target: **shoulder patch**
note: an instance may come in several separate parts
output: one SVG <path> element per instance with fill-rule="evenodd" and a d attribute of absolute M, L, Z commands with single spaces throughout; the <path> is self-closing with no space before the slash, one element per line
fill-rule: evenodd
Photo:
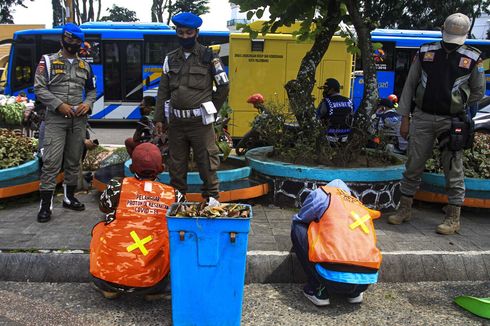
<path fill-rule="evenodd" d="M 464 57 L 463 56 L 460 60 L 459 65 L 460 68 L 469 69 L 470 66 L 472 61 L 471 59 Z"/>
<path fill-rule="evenodd" d="M 426 62 L 433 62 L 435 57 L 435 52 L 431 52 L 433 51 L 429 52 L 425 52 L 424 54 L 423 61 Z"/>

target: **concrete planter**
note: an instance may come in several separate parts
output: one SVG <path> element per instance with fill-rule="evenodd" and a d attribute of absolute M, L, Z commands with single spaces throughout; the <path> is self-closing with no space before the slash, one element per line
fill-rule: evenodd
<path fill-rule="evenodd" d="M 354 194 L 368 207 L 381 210 L 395 209 L 398 205 L 400 197 L 400 182 L 404 168 L 404 164 L 373 168 L 338 168 L 322 166 L 309 166 L 299 165 L 277 161 L 267 156 L 272 152 L 273 148 L 269 146 L 252 149 L 246 153 L 246 157 L 254 173 L 270 182 L 273 190 L 272 197 L 274 204 L 281 206 L 299 207 L 310 191 L 329 182 L 334 179 L 342 179 L 352 190 Z"/>
<path fill-rule="evenodd" d="M 443 174 L 425 172 L 422 176 L 422 181 L 419 192 L 417 192 L 415 198 L 422 201 L 443 203 L 447 203 L 447 197 L 445 189 L 445 178 Z M 465 200 L 463 205 L 470 207 L 490 208 L 490 180 L 475 178 L 465 178 L 465 185 L 466 191 Z"/>
<path fill-rule="evenodd" d="M 239 159 L 235 159 L 231 157 L 227 158 L 227 162 L 232 162 L 237 168 L 226 170 L 217 170 L 218 179 L 222 182 L 230 182 L 238 180 L 249 177 L 251 172 L 251 167 L 245 166 L 245 162 Z M 200 177 L 198 172 L 188 172 L 187 177 L 187 183 L 190 185 L 202 185 L 202 181 Z M 158 178 L 159 181 L 166 184 L 170 184 L 170 177 L 168 172 L 162 172 Z M 124 172 L 125 176 L 133 176 L 133 174 L 130 170 L 129 167 L 131 163 L 131 160 L 127 160 L 124 165 Z"/>
<path fill-rule="evenodd" d="M 23 164 L 15 167 L 0 170 L 0 199 L 10 197 L 16 196 L 36 191 L 39 189 L 39 164 L 38 159 L 36 156 L 34 159 Z"/>

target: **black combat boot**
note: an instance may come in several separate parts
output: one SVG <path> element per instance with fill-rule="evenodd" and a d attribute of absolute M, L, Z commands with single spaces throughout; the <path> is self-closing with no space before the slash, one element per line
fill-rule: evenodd
<path fill-rule="evenodd" d="M 40 223 L 44 223 L 49 221 L 51 216 L 52 210 L 52 205 L 53 195 L 54 191 L 46 190 L 40 190 L 40 194 L 41 200 L 40 205 L 40 209 L 37 216 L 37 221 Z"/>
<path fill-rule="evenodd" d="M 81 211 L 85 210 L 85 206 L 79 200 L 75 198 L 74 193 L 75 193 L 76 185 L 69 185 L 63 184 L 64 191 L 63 206 L 65 208 L 71 209 L 77 211 Z"/>

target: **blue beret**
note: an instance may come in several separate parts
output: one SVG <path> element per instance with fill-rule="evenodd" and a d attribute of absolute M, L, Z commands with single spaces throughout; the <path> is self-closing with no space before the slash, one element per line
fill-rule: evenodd
<path fill-rule="evenodd" d="M 174 23 L 176 27 L 184 27 L 196 29 L 200 27 L 202 24 L 202 19 L 198 16 L 192 13 L 188 12 L 183 12 L 176 15 L 172 18 L 172 22 Z"/>
<path fill-rule="evenodd" d="M 84 34 L 82 30 L 76 24 L 70 23 L 68 23 L 64 25 L 62 31 L 62 35 L 65 35 L 73 38 L 77 38 L 82 40 L 83 42 L 84 40 Z"/>

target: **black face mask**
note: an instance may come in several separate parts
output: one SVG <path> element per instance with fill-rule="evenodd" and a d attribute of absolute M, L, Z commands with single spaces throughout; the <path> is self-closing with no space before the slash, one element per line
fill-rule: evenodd
<path fill-rule="evenodd" d="M 188 38 L 186 38 L 178 37 L 179 44 L 185 49 L 189 49 L 193 48 L 196 42 L 196 37 Z"/>
<path fill-rule="evenodd" d="M 61 40 L 63 48 L 69 53 L 73 55 L 77 54 L 79 51 L 81 47 L 81 44 L 73 44 L 67 43 L 62 37 L 62 40 Z"/>

